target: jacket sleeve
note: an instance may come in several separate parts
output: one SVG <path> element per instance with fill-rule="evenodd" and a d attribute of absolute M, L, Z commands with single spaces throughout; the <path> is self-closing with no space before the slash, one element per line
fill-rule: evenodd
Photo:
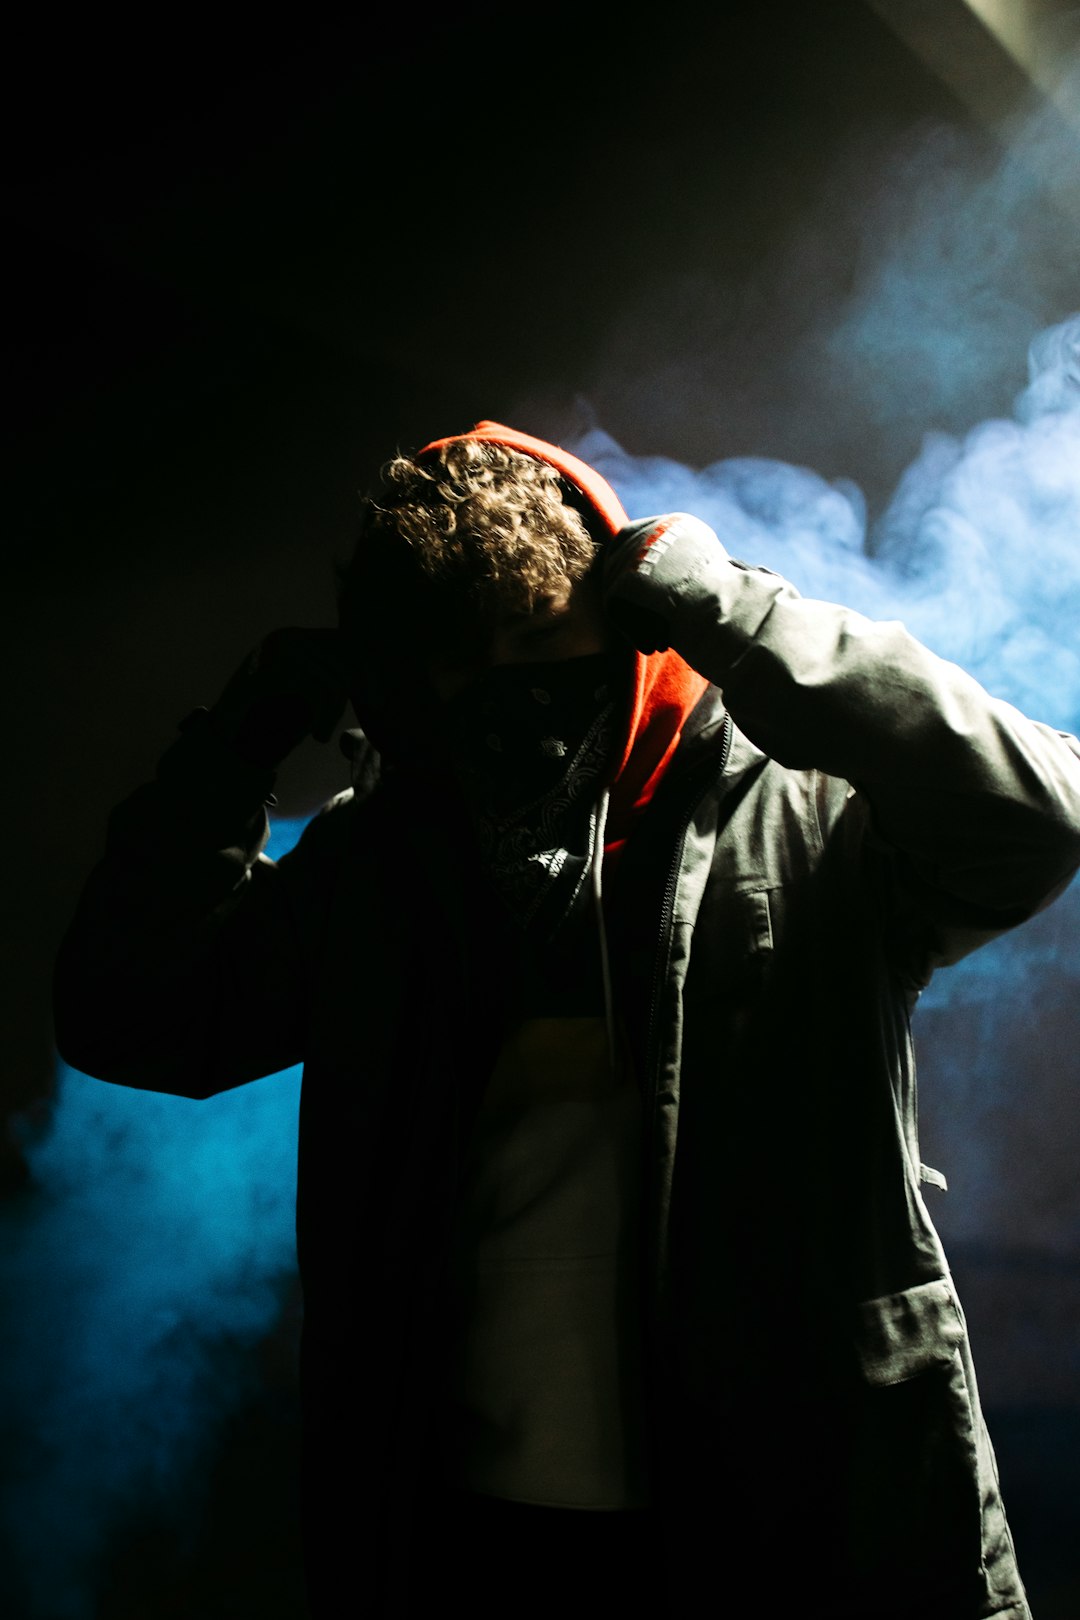
<path fill-rule="evenodd" d="M 864 840 L 893 851 L 904 903 L 917 909 L 932 931 L 924 940 L 927 970 L 956 959 L 995 934 L 1022 922 L 1062 892 L 1080 864 L 1080 743 L 989 695 L 967 672 L 927 650 L 900 622 L 875 622 L 841 606 L 803 598 L 778 574 L 726 558 L 694 584 L 675 645 L 685 658 L 720 687 L 736 724 L 758 748 L 787 767 L 816 770 L 831 780 L 822 798 L 826 836 L 840 819 L 861 829 Z"/>
<path fill-rule="evenodd" d="M 104 857 L 90 875 L 56 956 L 53 988 L 55 1040 L 63 1060 L 87 1074 L 126 1085 L 202 1098 L 295 1064 L 304 1057 L 311 991 L 312 961 L 329 900 L 333 862 L 330 845 L 340 843 L 341 820 L 326 812 L 345 809 L 351 794 L 340 795 L 307 829 L 297 848 L 276 864 L 261 853 L 269 834 L 265 809 L 274 775 L 245 765 L 217 739 L 197 710 L 158 767 L 157 777 L 117 806 L 110 817 Z"/>

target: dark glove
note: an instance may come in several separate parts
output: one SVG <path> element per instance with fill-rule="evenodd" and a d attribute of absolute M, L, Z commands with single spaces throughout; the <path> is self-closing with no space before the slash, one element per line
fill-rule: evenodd
<path fill-rule="evenodd" d="M 643 654 L 664 650 L 673 645 L 679 650 L 680 630 L 692 632 L 698 606 L 714 599 L 706 584 L 709 574 L 726 566 L 729 557 L 716 534 L 705 522 L 690 514 L 677 512 L 638 520 L 623 526 L 603 552 L 604 605 L 608 617 Z"/>
<path fill-rule="evenodd" d="M 337 630 L 290 627 L 273 631 L 253 650 L 229 681 L 207 718 L 217 735 L 247 764 L 273 770 L 308 735 L 323 743 L 330 740 L 346 708 L 348 675 L 342 640 Z"/>

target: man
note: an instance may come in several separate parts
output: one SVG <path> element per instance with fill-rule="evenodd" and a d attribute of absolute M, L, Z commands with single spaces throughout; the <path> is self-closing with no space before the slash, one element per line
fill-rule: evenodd
<path fill-rule="evenodd" d="M 304 1291 L 305 1537 L 313 1615 L 424 1615 L 458 1600 L 475 1614 L 775 1612 L 840 1620 L 1027 1617 L 958 1303 L 923 1193 L 942 1179 L 919 1162 L 909 1014 L 931 974 L 1054 899 L 1080 864 L 1080 745 L 1020 715 L 892 625 L 800 597 L 778 575 L 730 558 L 715 533 L 686 513 L 631 523 L 606 482 L 566 451 L 492 422 L 388 463 L 341 584 L 339 632 L 278 632 L 243 666 L 212 710 L 195 714 L 149 784 L 122 805 L 58 959 L 57 1039 L 69 1063 L 110 1080 L 201 1097 L 303 1060 L 297 1240 Z M 356 777 L 277 866 L 259 855 L 274 768 L 303 734 L 331 735 L 347 688 L 357 714 Z"/>

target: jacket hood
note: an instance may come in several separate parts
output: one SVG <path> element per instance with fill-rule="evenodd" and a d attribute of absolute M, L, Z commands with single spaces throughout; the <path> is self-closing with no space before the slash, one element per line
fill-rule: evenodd
<path fill-rule="evenodd" d="M 620 743 L 615 752 L 606 785 L 610 796 L 604 847 L 607 865 L 618 858 L 636 821 L 653 796 L 680 742 L 684 725 L 709 684 L 672 649 L 645 654 L 628 647 L 633 660 Z M 614 490 L 596 470 L 565 449 L 496 421 L 482 420 L 466 433 L 441 438 L 423 446 L 422 455 L 468 439 L 495 444 L 526 453 L 554 467 L 582 496 L 595 521 L 590 529 L 612 539 L 630 520 Z"/>

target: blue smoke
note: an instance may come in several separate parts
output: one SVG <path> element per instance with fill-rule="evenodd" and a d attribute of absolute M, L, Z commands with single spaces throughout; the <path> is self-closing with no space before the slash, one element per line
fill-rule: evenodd
<path fill-rule="evenodd" d="M 810 338 L 816 362 L 840 373 L 856 407 L 884 432 L 903 422 L 917 429 L 933 419 L 954 423 L 968 419 L 973 398 L 1006 399 L 1014 359 L 1053 303 L 1050 288 L 1075 285 L 1075 235 L 1034 177 L 1067 171 L 1077 163 L 1076 146 L 1065 141 L 1051 108 L 1028 114 L 1005 143 L 989 145 L 957 127 L 914 126 L 890 152 L 887 174 L 870 163 L 855 171 L 860 155 L 830 178 L 829 209 L 857 217 L 855 281 L 829 329 Z"/>
<path fill-rule="evenodd" d="M 267 857 L 276 861 L 293 848 L 298 841 L 311 816 L 288 817 L 272 818 L 270 824 L 270 837 L 264 851 Z"/>
<path fill-rule="evenodd" d="M 663 457 L 632 457 L 598 427 L 587 432 L 570 447 L 609 480 L 633 516 L 675 509 L 691 510 L 711 524 L 731 554 L 775 568 L 807 596 L 842 602 L 874 618 L 901 618 L 926 645 L 969 670 L 994 694 L 1057 726 L 1077 730 L 1080 719 L 1080 313 L 1039 334 L 1029 346 L 1029 384 L 1017 398 L 1012 418 L 982 423 L 963 438 L 930 433 L 881 517 L 868 528 L 866 501 L 849 480 L 828 481 L 809 469 L 763 458 L 733 458 L 697 470 Z"/>
<path fill-rule="evenodd" d="M 274 1327 L 295 1272 L 296 1139 L 300 1070 L 296 1068 L 202 1102 L 104 1084 L 60 1064 L 54 1109 L 46 1132 L 25 1144 L 34 1191 L 0 1211 L 0 1292 L 9 1306 L 0 1355 L 0 1377 L 8 1405 L 0 1519 L 11 1542 L 3 1554 L 0 1592 L 9 1591 L 4 1613 L 60 1620 L 92 1620 L 103 1548 L 123 1524 L 144 1511 L 178 1523 L 193 1508 L 215 1433 L 252 1386 L 251 1349 Z M 295 843 L 305 821 L 276 821 L 270 848 L 278 856 Z"/>

